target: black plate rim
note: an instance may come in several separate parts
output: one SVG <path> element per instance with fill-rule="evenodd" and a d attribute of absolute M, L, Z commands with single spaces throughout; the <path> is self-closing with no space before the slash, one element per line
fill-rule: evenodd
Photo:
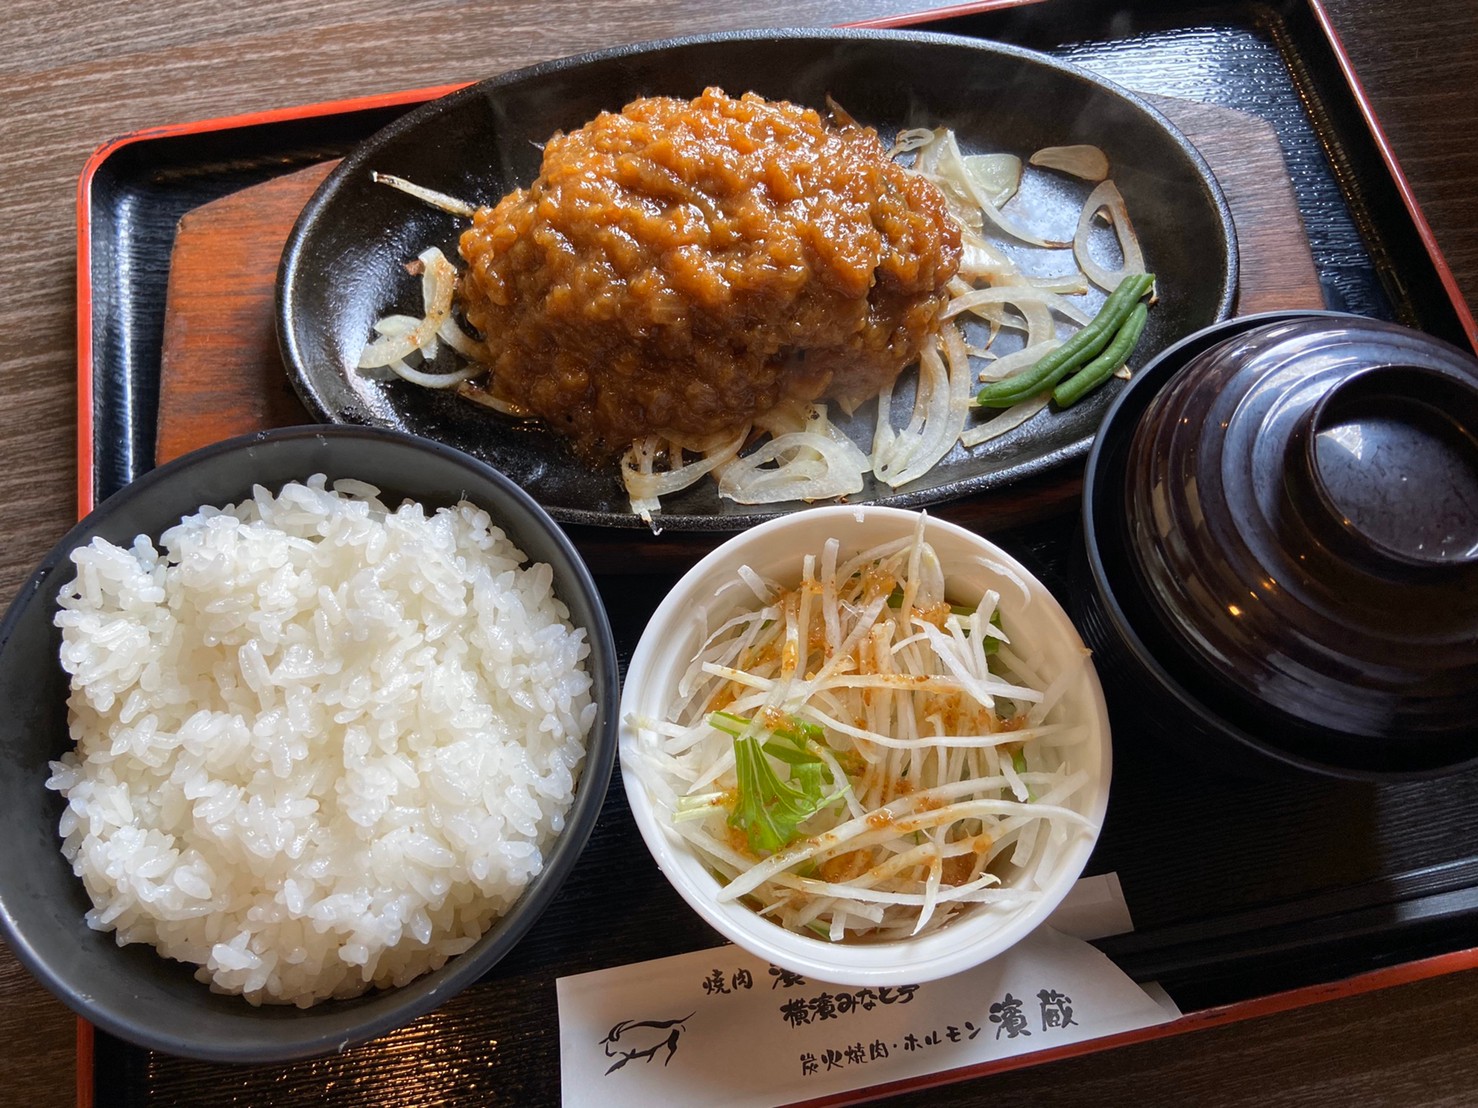
<path fill-rule="evenodd" d="M 1212 324 L 1230 318 L 1238 290 L 1239 264 L 1236 232 L 1227 198 L 1205 159 L 1179 128 L 1145 98 L 1089 70 L 1043 53 L 988 39 L 934 32 L 848 27 L 745 29 L 638 42 L 548 60 L 483 79 L 420 105 L 357 145 L 321 182 L 300 213 L 286 241 L 275 281 L 275 322 L 280 351 L 291 386 L 314 419 L 327 423 L 357 423 L 356 414 L 334 410 L 319 397 L 295 330 L 296 309 L 295 288 L 317 222 L 348 180 L 361 171 L 380 146 L 467 101 L 507 87 L 599 62 L 702 45 L 780 41 L 807 41 L 823 44 L 858 42 L 899 42 L 969 50 L 1027 61 L 1092 85 L 1143 112 L 1178 147 L 1196 171 L 1227 246 Z M 735 533 L 780 515 L 812 506 L 807 502 L 791 501 L 754 511 L 720 515 L 661 512 L 651 526 L 633 514 L 540 504 L 557 522 L 615 530 L 644 529 L 716 534 Z M 922 508 L 966 499 L 1084 460 L 1096 436 L 1090 432 L 1036 459 L 1038 468 L 1004 481 L 997 472 L 964 477 L 945 485 L 854 501 L 903 508 Z M 369 418 L 363 425 L 379 425 Z"/>

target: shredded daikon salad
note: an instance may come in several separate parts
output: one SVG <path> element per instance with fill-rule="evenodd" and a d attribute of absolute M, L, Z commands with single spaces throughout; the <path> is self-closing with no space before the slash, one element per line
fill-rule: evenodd
<path fill-rule="evenodd" d="M 1125 277 L 1146 272 L 1142 250 L 1102 149 L 1084 145 L 1044 148 L 1028 159 L 1033 172 L 1064 174 L 1092 183 L 1074 227 L 1039 228 L 1021 194 L 1026 167 L 1015 154 L 963 155 L 954 132 L 944 127 L 901 131 L 889 153 L 940 187 L 963 237 L 961 267 L 947 289 L 951 297 L 913 375 L 914 400 L 908 413 L 894 412 L 894 384 L 879 394 L 868 441 L 858 445 L 867 426 L 847 418 L 840 424 L 824 403 L 783 406 L 733 433 L 695 442 L 654 435 L 635 441 L 620 461 L 620 473 L 633 512 L 659 531 L 662 500 L 712 475 L 723 498 L 749 505 L 845 498 L 863 491 L 867 474 L 893 490 L 924 477 L 956 450 L 966 452 L 1018 428 L 1049 405 L 1050 390 L 995 413 L 974 405 L 976 388 L 1028 369 L 1094 318 L 1084 299 L 1114 289 Z M 424 317 L 394 314 L 377 322 L 357 364 L 368 375 L 397 375 L 423 387 L 453 389 L 467 399 L 515 416 L 526 415 L 471 381 L 487 368 L 469 363 L 478 342 L 463 331 L 453 313 L 456 268 L 433 246 L 411 266 L 423 276 Z M 471 214 L 472 205 L 386 174 L 372 174 L 373 178 L 460 217 Z M 428 369 L 443 345 L 453 349 L 451 369 Z M 1097 230 L 1101 222 L 1112 232 L 1109 246 Z"/>
<path fill-rule="evenodd" d="M 718 621 L 685 671 L 664 717 L 627 720 L 637 738 L 629 762 L 652 801 L 657 820 L 696 852 L 720 883 L 719 900 L 742 902 L 784 928 L 830 941 L 899 939 L 933 930 L 975 904 L 1014 909 L 1040 896 L 1032 875 L 1049 871 L 1062 850 L 1097 830 L 1085 814 L 1094 791 L 1085 750 L 1091 730 L 1063 694 L 1081 678 L 1087 650 L 1067 665 L 1014 640 L 996 588 L 957 596 L 924 534 L 923 516 L 915 533 L 844 558 L 836 538 L 805 558 L 800 580 L 784 586 L 743 569 L 715 604 Z M 1003 567 L 991 567 L 1001 587 L 1030 595 Z"/>

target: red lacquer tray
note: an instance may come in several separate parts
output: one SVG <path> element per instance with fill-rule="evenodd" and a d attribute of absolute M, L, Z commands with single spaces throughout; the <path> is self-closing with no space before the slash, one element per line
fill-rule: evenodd
<path fill-rule="evenodd" d="M 1108 822 L 1089 872 L 1118 871 L 1138 930 L 1098 944 L 1136 979 L 1161 981 L 1188 1014 L 1167 1026 L 907 1084 L 916 1088 L 1227 1022 L 1478 966 L 1471 938 L 1478 915 L 1478 791 L 1473 776 L 1381 787 L 1321 781 L 1237 783 L 1162 762 L 1132 742 L 1135 718 L 1116 714 L 1116 781 Z M 83 511 L 163 458 L 237 430 L 300 418 L 278 362 L 269 311 L 278 238 L 314 179 L 361 138 L 447 87 L 140 131 L 103 146 L 87 165 L 79 189 L 79 506 Z M 1007 41 L 1057 55 L 1155 98 L 1201 147 L 1231 197 L 1243 253 L 1242 310 L 1329 306 L 1402 321 L 1462 345 L 1478 345 L 1478 331 L 1318 1 L 1172 6 L 1128 0 L 1112 10 L 1085 0 L 966 4 L 893 23 Z M 413 1078 L 419 1098 L 446 1103 L 552 1103 L 558 1100 L 556 977 L 715 945 L 718 938 L 685 909 L 647 858 L 616 786 L 579 868 L 533 934 L 482 983 L 405 1029 L 340 1056 L 288 1066 L 235 1069 L 152 1054 L 79 1026 L 80 1104 L 322 1103 L 338 1089 L 381 1088 L 389 1101 Z M 951 512 L 1009 547 L 1057 590 L 1069 585 L 1076 474 Z M 667 582 L 712 541 L 670 536 L 645 547 L 592 530 L 575 538 L 607 568 L 602 584 L 620 649 L 628 653 Z M 217 337 L 226 312 L 238 360 L 224 377 L 243 428 L 199 424 L 190 404 L 221 405 L 188 370 L 190 357 Z M 239 250 L 228 294 L 195 285 L 191 267 L 201 248 Z M 1250 804 L 1263 813 L 1264 833 L 1251 842 L 1237 830 Z M 588 907 L 613 896 L 624 910 L 597 920 Z M 951 1093 L 964 1103 L 983 1093 L 969 1085 Z"/>

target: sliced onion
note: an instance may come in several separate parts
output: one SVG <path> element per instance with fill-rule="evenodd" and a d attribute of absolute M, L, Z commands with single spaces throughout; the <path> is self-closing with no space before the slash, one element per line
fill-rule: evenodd
<path fill-rule="evenodd" d="M 973 313 L 988 322 L 990 326 L 989 335 L 984 345 L 988 348 L 994 341 L 1003 324 L 1009 318 L 1005 312 L 993 307 L 979 309 Z M 977 287 L 969 281 L 956 277 L 947 285 L 946 290 L 951 300 L 970 295 L 977 291 Z M 1019 320 L 1011 324 L 1022 330 L 1026 325 L 1024 316 Z"/>
<path fill-rule="evenodd" d="M 982 315 L 1008 326 L 1013 325 L 1009 320 L 989 311 L 994 306 L 1007 304 L 1016 306 L 1021 312 L 1026 325 L 1028 345 L 1036 345 L 1056 337 L 1056 326 L 1051 319 L 1054 311 L 1082 327 L 1092 318 L 1063 297 L 1047 290 L 1017 285 L 1006 285 L 976 290 L 952 299 L 941 316 L 947 320 L 967 311 Z"/>
<path fill-rule="evenodd" d="M 920 171 L 928 174 L 947 190 L 963 195 L 970 202 L 978 206 L 991 223 L 1004 233 L 1029 244 L 1055 249 L 1065 248 L 1070 245 L 1069 241 L 1048 240 L 1006 216 L 979 185 L 966 168 L 953 132 L 944 131 L 942 138 L 938 138 L 921 152 L 920 159 L 927 163 L 928 169 L 920 167 Z"/>
<path fill-rule="evenodd" d="M 971 314 L 988 322 L 990 326 L 990 333 L 985 344 L 987 348 L 993 346 L 1001 329 L 1025 331 L 1037 341 L 1042 341 L 1041 336 L 1055 333 L 1051 313 L 1040 302 L 1034 301 L 1020 313 L 1008 311 L 1007 302 L 997 301 L 985 301 L 966 306 Z"/>
<path fill-rule="evenodd" d="M 513 417 L 522 418 L 532 418 L 535 414 L 529 409 L 496 396 L 486 389 L 469 383 L 465 383 L 457 387 L 458 396 L 469 401 Z"/>
<path fill-rule="evenodd" d="M 460 384 L 479 372 L 479 367 L 467 366 L 455 371 L 444 373 L 429 373 L 412 367 L 402 360 L 397 360 L 389 363 L 388 368 L 398 376 L 414 384 L 430 389 L 448 389 Z"/>
<path fill-rule="evenodd" d="M 894 142 L 887 155 L 890 159 L 896 158 L 899 154 L 913 152 L 933 141 L 935 134 L 933 130 L 926 128 L 914 128 L 900 131 L 896 134 Z"/>
<path fill-rule="evenodd" d="M 1092 282 L 1106 291 L 1112 291 L 1127 276 L 1146 272 L 1143 257 L 1124 199 L 1112 180 L 1104 180 L 1092 191 L 1083 206 L 1073 240 L 1074 256 L 1079 266 Z M 1110 224 L 1118 239 L 1124 263 L 1115 271 L 1108 270 L 1090 257 L 1089 244 L 1093 218 L 1100 211 L 1107 211 Z"/>
<path fill-rule="evenodd" d="M 1047 406 L 1050 399 L 1050 391 L 1030 398 L 1004 410 L 998 415 L 984 423 L 966 429 L 960 436 L 961 443 L 970 449 L 1016 428 Z"/>
<path fill-rule="evenodd" d="M 383 317 L 373 324 L 373 330 L 378 334 L 383 336 L 402 337 L 411 333 L 423 322 L 423 318 L 398 313 Z"/>
<path fill-rule="evenodd" d="M 735 459 L 723 466 L 719 474 L 719 494 L 743 504 L 775 503 L 791 500 L 818 500 L 853 494 L 862 490 L 864 475 L 870 467 L 868 456 L 838 431 L 834 434 L 822 431 L 809 430 L 786 433 L 771 439 L 751 454 Z"/>
<path fill-rule="evenodd" d="M 1090 290 L 1090 283 L 1079 270 L 1071 273 L 1051 276 L 1020 275 L 1014 283 L 1022 284 L 1063 295 L 1084 295 Z"/>
<path fill-rule="evenodd" d="M 944 355 L 934 346 L 927 346 L 922 353 L 914 414 L 908 427 L 893 440 L 883 458 L 874 453 L 873 468 L 877 478 L 895 488 L 922 477 L 954 447 L 967 420 L 973 383 L 973 377 L 963 337 L 954 326 L 945 326 L 941 332 Z"/>
<path fill-rule="evenodd" d="M 423 321 L 417 317 L 401 314 L 393 314 L 376 321 L 372 326 L 377 335 L 393 338 L 401 338 L 411 333 Z M 372 380 L 389 380 L 397 376 L 387 363 L 383 366 L 369 367 L 358 367 L 362 375 Z"/>
<path fill-rule="evenodd" d="M 648 435 L 635 440 L 622 457 L 620 466 L 623 482 L 627 488 L 632 512 L 651 525 L 654 535 L 661 530 L 653 522 L 651 513 L 660 509 L 660 500 L 654 496 L 643 496 L 631 490 L 631 474 L 650 475 L 654 472 L 654 463 L 661 450 L 661 441 L 657 435 Z"/>
<path fill-rule="evenodd" d="M 672 440 L 664 442 L 655 436 L 648 436 L 646 449 L 640 452 L 647 459 L 655 460 L 655 456 L 664 452 L 672 463 L 671 468 L 663 472 L 657 472 L 649 465 L 628 466 L 623 462 L 623 479 L 629 492 L 642 498 L 667 495 L 689 487 L 705 474 L 733 458 L 750 435 L 750 428 L 746 426 L 735 433 L 723 438 L 707 442 L 696 448 L 684 446 Z M 692 461 L 683 461 L 685 452 L 699 455 Z M 659 445 L 654 452 L 650 444 L 654 441 Z"/>
<path fill-rule="evenodd" d="M 455 215 L 471 218 L 476 212 L 475 206 L 452 196 L 416 184 L 398 176 L 372 171 L 370 177 L 373 182 L 387 185 L 420 200 L 428 205 Z"/>
<path fill-rule="evenodd" d="M 1022 306 L 1029 304 L 1038 305 L 1063 316 L 1081 325 L 1085 325 L 1092 317 L 1063 296 L 1049 290 L 1030 285 L 1000 285 L 988 288 L 972 290 L 952 300 L 942 313 L 946 319 L 981 305 L 1004 303 L 1012 303 Z"/>
<path fill-rule="evenodd" d="M 930 129 L 917 128 L 910 132 L 912 147 L 918 154 L 913 167 L 917 172 L 933 177 L 939 176 L 938 165 L 944 139 L 949 132 L 945 127 Z"/>
<path fill-rule="evenodd" d="M 988 367 L 980 372 L 978 380 L 982 382 L 999 380 L 1031 366 L 1060 344 L 1055 338 L 1033 345 L 1029 345 L 1015 352 L 1001 356 L 990 363 Z"/>
<path fill-rule="evenodd" d="M 876 437 L 872 457 L 874 475 L 877 479 L 894 487 L 904 482 L 897 478 L 925 441 L 926 430 L 937 432 L 942 426 L 948 403 L 947 368 L 935 345 L 926 345 L 919 361 L 913 409 L 908 423 L 900 430 L 890 428 L 881 450 Z"/>
<path fill-rule="evenodd" d="M 651 513 L 660 509 L 660 498 L 691 486 L 708 473 L 732 460 L 749 437 L 750 428 L 746 426 L 727 437 L 718 436 L 700 443 L 686 445 L 677 441 L 666 441 L 655 435 L 636 440 L 621 459 L 621 475 L 635 514 L 651 525 Z M 658 472 L 655 467 L 657 459 L 665 454 L 669 462 L 668 470 Z M 700 455 L 692 461 L 684 461 L 685 452 Z"/>
<path fill-rule="evenodd" d="M 439 331 L 449 317 L 456 280 L 456 270 L 439 249 L 432 246 L 417 256 L 423 267 L 422 292 L 426 313 L 413 327 L 402 331 L 397 327 L 367 344 L 361 353 L 358 363 L 360 368 L 370 369 L 388 366 L 403 361 L 414 352 L 422 351 L 435 341 Z"/>
<path fill-rule="evenodd" d="M 483 353 L 477 340 L 464 332 L 455 317 L 449 314 L 437 331 L 437 337 L 448 343 L 456 352 L 469 359 L 479 360 Z"/>
<path fill-rule="evenodd" d="M 1107 156 L 1099 147 L 1085 144 L 1043 148 L 1032 155 L 1029 160 L 1031 165 L 1062 171 L 1085 180 L 1097 182 L 1106 179 L 1109 173 L 1109 162 Z"/>
<path fill-rule="evenodd" d="M 756 418 L 755 427 L 773 436 L 792 432 L 812 430 L 822 433 L 827 433 L 837 430 L 828 418 L 827 405 L 795 400 L 782 402 Z"/>
<path fill-rule="evenodd" d="M 957 272 L 957 279 L 966 282 L 985 280 L 1015 279 L 1019 273 L 1017 265 L 984 238 L 966 229 L 962 229 L 961 240 L 961 256 Z"/>
<path fill-rule="evenodd" d="M 1022 174 L 1022 162 L 1019 157 L 1009 154 L 996 153 L 967 156 L 961 159 L 965 172 L 992 202 L 997 207 L 1004 205 L 1014 196 L 1019 188 Z"/>

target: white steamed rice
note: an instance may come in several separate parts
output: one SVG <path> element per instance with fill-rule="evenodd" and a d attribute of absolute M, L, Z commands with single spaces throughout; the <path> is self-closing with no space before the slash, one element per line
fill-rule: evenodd
<path fill-rule="evenodd" d="M 142 535 L 126 550 L 97 539 L 72 554 L 78 577 L 59 594 L 62 664 L 71 676 L 70 725 L 77 748 L 54 763 L 48 785 L 66 796 L 62 849 L 91 896 L 90 926 L 198 966 L 197 978 L 256 1003 L 311 1003 L 410 981 L 469 948 L 544 866 L 543 852 L 564 827 L 594 716 L 584 632 L 571 627 L 546 564 L 530 565 L 481 509 L 466 503 L 428 515 L 413 502 L 389 513 L 371 486 L 316 477 L 226 509 L 203 508 L 161 536 L 162 554 Z"/>

